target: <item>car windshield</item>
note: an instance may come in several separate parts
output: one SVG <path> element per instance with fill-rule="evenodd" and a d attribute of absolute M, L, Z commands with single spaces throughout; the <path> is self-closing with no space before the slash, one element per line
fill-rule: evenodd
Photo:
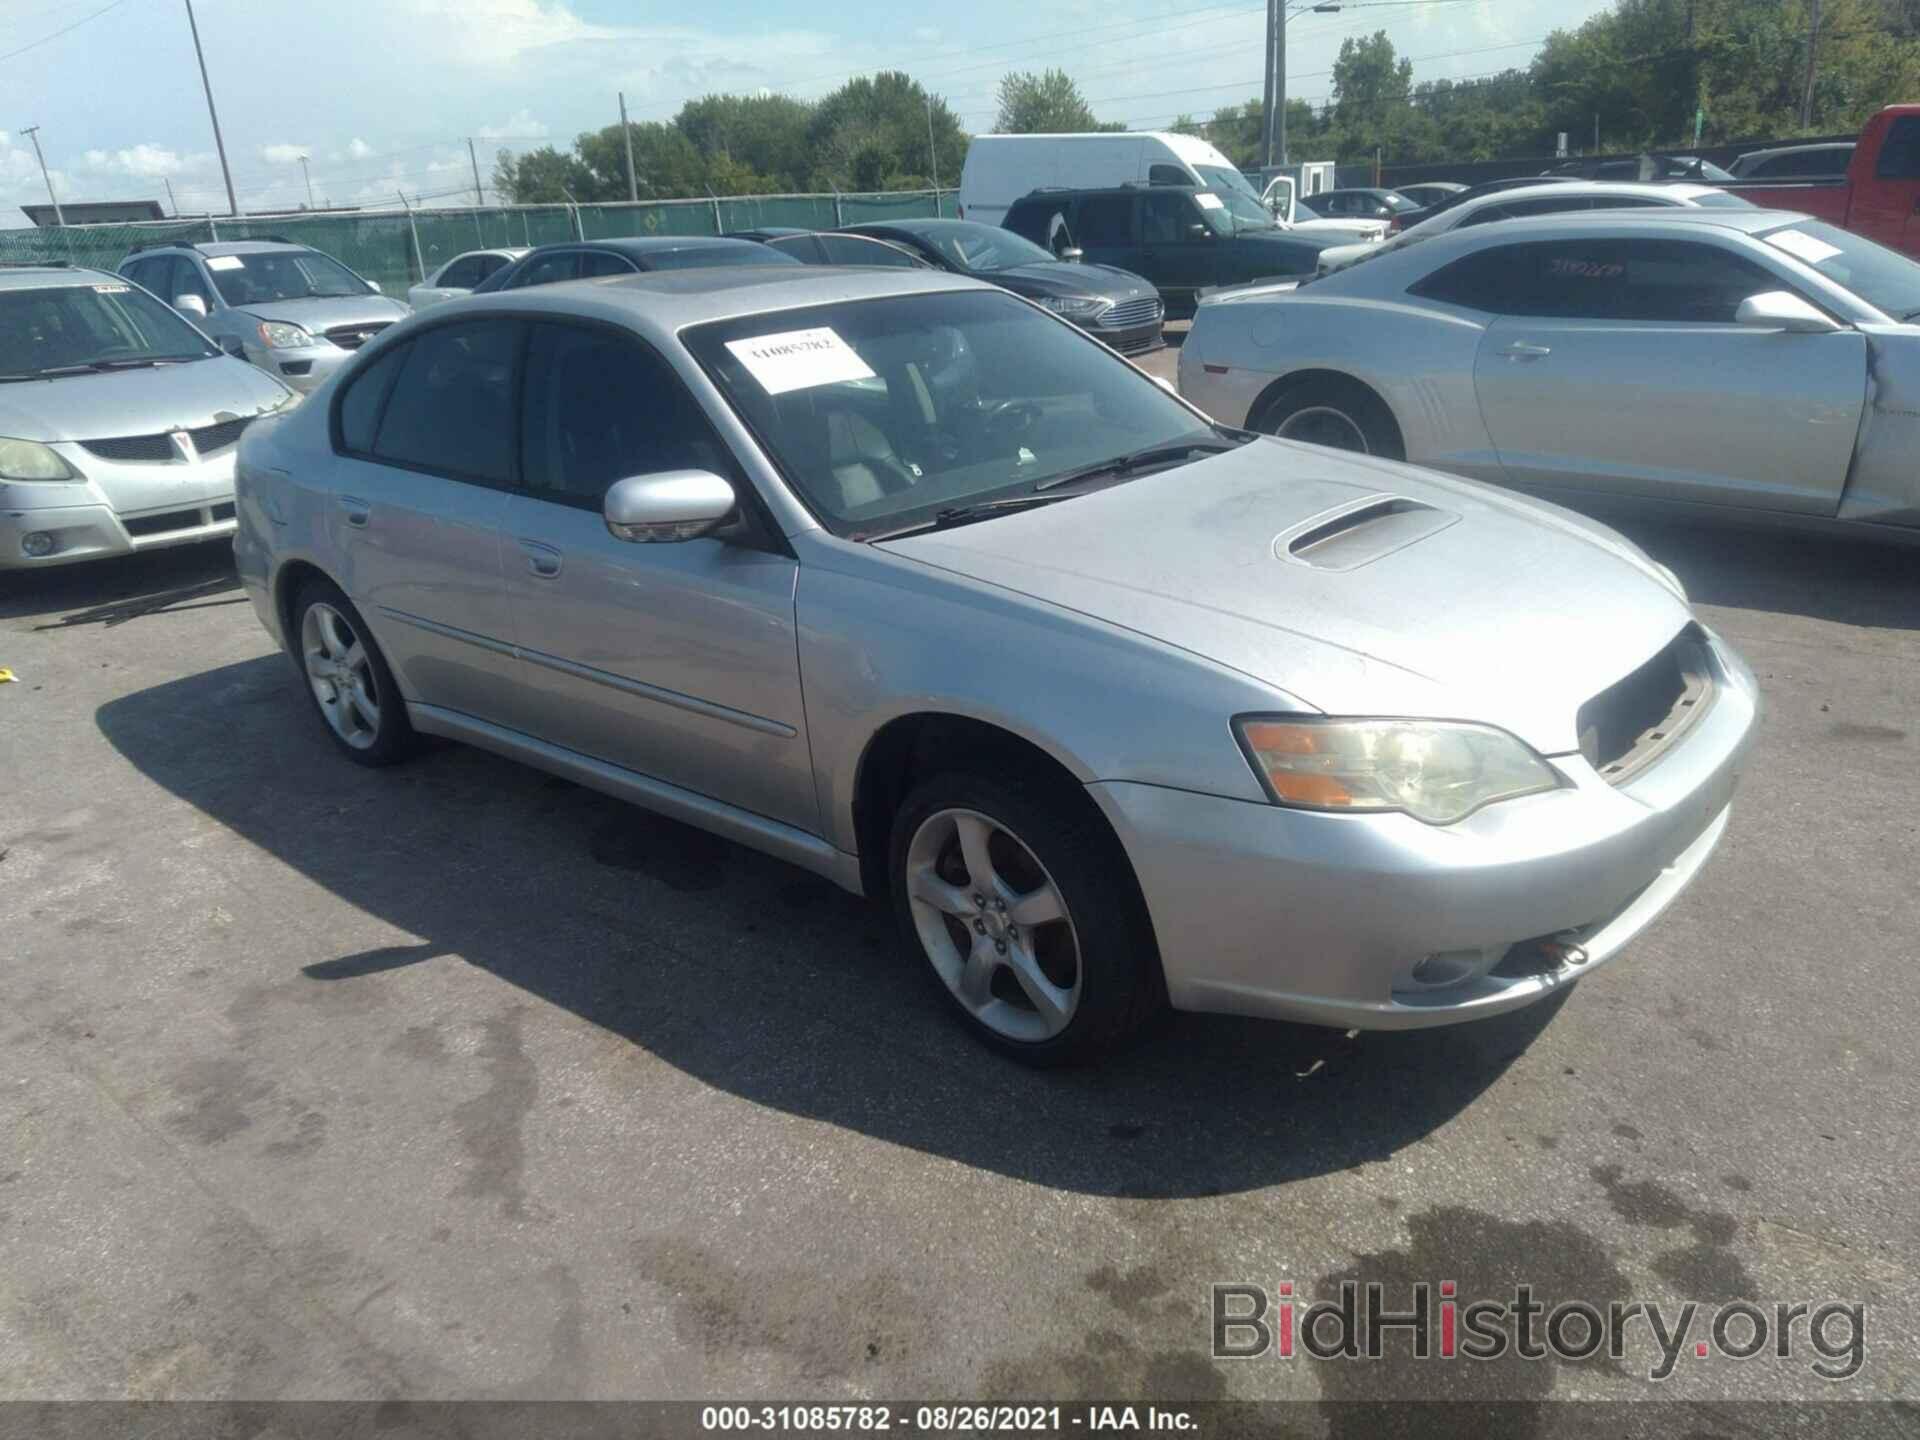
<path fill-rule="evenodd" d="M 1422 208 L 1419 204 L 1395 191 L 1381 191 L 1376 193 L 1377 198 L 1388 208 L 1396 213 L 1408 213 Z"/>
<path fill-rule="evenodd" d="M 952 263 L 969 272 L 988 274 L 1030 264 L 1054 262 L 1055 258 L 1050 252 L 1012 232 L 998 227 L 963 221 L 953 221 L 909 230 L 922 243 L 931 247 Z"/>
<path fill-rule="evenodd" d="M 639 256 L 639 261 L 646 269 L 655 270 L 751 265 L 798 265 L 802 263 L 791 255 L 753 242 L 741 242 L 737 244 L 700 246 L 660 250 L 648 250 Z"/>
<path fill-rule="evenodd" d="M 1766 233 L 1762 238 L 1894 319 L 1908 321 L 1920 319 L 1920 264 L 1861 236 L 1815 220 L 1807 219 Z"/>
<path fill-rule="evenodd" d="M 1193 166 L 1194 171 L 1208 187 L 1225 194 L 1229 192 L 1238 193 L 1258 205 L 1260 194 L 1242 172 L 1235 168 L 1200 164 Z"/>
<path fill-rule="evenodd" d="M 204 262 L 225 304 L 238 307 L 267 302 L 320 297 L 337 298 L 370 294 L 367 283 L 330 257 L 306 249 L 206 256 Z"/>
<path fill-rule="evenodd" d="M 1224 210 L 1203 205 L 1203 212 L 1211 224 L 1227 233 L 1274 229 L 1278 226 L 1273 215 L 1264 204 L 1234 188 L 1217 187 L 1201 194 L 1211 194 L 1223 202 Z"/>
<path fill-rule="evenodd" d="M 1220 433 L 1107 348 L 1003 293 L 964 292 L 887 297 L 719 321 L 682 332 L 684 341 L 814 513 L 837 535 L 866 540 L 932 522 L 945 510 L 1031 494 L 1064 477 L 1176 442 L 1224 445 Z"/>
<path fill-rule="evenodd" d="M 105 370 L 202 359 L 219 353 L 205 337 L 161 303 L 124 281 L 0 290 L 0 374 L 8 378 L 35 378 L 48 372 L 92 369 Z"/>

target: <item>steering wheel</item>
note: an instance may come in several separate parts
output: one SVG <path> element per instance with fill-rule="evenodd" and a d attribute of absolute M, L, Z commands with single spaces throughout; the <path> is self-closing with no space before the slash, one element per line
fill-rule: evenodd
<path fill-rule="evenodd" d="M 983 418 L 986 425 L 992 427 L 1007 425 L 1013 434 L 1023 434 L 1040 418 L 1041 410 L 1038 404 L 1030 400 L 1011 398 L 983 406 Z"/>

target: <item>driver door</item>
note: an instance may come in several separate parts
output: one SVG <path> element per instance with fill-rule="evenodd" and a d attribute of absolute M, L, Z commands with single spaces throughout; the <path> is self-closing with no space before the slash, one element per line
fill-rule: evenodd
<path fill-rule="evenodd" d="M 530 327 L 520 408 L 521 482 L 506 506 L 502 551 L 521 664 L 513 725 L 550 743 L 816 833 L 819 825 L 800 689 L 794 607 L 797 565 L 781 546 L 759 543 L 736 525 L 737 538 L 646 544 L 614 538 L 603 520 L 603 498 L 611 482 L 632 475 L 682 469 L 710 470 L 730 480 L 750 512 L 750 484 L 672 367 L 635 338 L 602 327 L 543 319 Z"/>
<path fill-rule="evenodd" d="M 1143 273 L 1158 286 L 1170 310 L 1190 311 L 1196 303 L 1199 291 L 1219 283 L 1220 238 L 1202 216 L 1200 198 L 1189 191 L 1150 190 L 1139 196 Z M 1204 196 L 1215 205 L 1224 204 L 1215 195 Z"/>

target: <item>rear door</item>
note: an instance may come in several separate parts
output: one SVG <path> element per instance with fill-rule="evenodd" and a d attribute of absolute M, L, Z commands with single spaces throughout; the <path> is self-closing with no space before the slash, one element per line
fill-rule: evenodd
<path fill-rule="evenodd" d="M 511 278 L 507 288 L 516 289 L 570 280 L 578 277 L 581 251 L 570 249 L 549 252 L 533 257 Z"/>
<path fill-rule="evenodd" d="M 1854 188 L 1847 227 L 1909 255 L 1920 256 L 1920 115 L 1895 116 L 1888 128 L 1870 181 Z"/>
<path fill-rule="evenodd" d="M 692 468 L 723 474 L 744 497 L 750 484 L 686 387 L 659 356 L 623 330 L 545 320 L 531 326 L 521 418 L 523 488 L 508 503 L 504 554 L 522 664 L 513 725 L 557 745 L 814 832 L 820 828 L 800 694 L 794 603 L 797 565 L 789 555 L 738 540 L 706 538 L 679 543 L 638 543 L 614 538 L 603 519 L 604 494 L 611 482 L 628 476 Z"/>
<path fill-rule="evenodd" d="M 500 562 L 501 531 L 514 457 L 514 372 L 523 327 L 511 318 L 483 317 L 424 329 L 410 343 L 394 346 L 349 379 L 336 404 L 334 445 L 340 455 L 328 533 L 343 564 L 338 578 L 372 627 L 408 699 L 499 722 L 506 711 L 517 669 Z"/>
<path fill-rule="evenodd" d="M 1201 215 L 1202 204 L 1224 210 L 1224 203 L 1215 195 L 1171 190 L 1150 190 L 1137 197 L 1140 220 L 1140 266 L 1120 265 L 1122 269 L 1134 269 L 1153 281 L 1165 298 L 1169 311 L 1191 312 L 1200 291 L 1220 283 L 1220 251 L 1224 242 L 1221 234 Z"/>
<path fill-rule="evenodd" d="M 1057 255 L 1074 246 L 1082 250 L 1086 262 L 1108 265 L 1135 273 L 1145 273 L 1136 215 L 1140 197 L 1134 193 L 1120 191 L 1083 196 L 1073 211 L 1064 215 L 1058 226 L 1051 223 L 1044 243 Z"/>
<path fill-rule="evenodd" d="M 1508 477 L 1523 485 L 1562 486 L 1663 499 L 1832 515 L 1844 484 L 1865 397 L 1866 339 L 1853 329 L 1813 336 L 1735 324 L 1737 304 L 1751 294 L 1794 288 L 1782 276 L 1721 245 L 1704 241 L 1607 237 L 1495 247 L 1455 263 L 1415 291 L 1496 312 L 1475 357 L 1475 386 L 1485 421 Z"/>

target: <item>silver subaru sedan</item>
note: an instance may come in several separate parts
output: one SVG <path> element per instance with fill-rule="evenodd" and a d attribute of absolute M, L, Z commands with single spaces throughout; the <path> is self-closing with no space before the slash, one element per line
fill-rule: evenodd
<path fill-rule="evenodd" d="M 1758 706 L 1752 674 L 1692 613 L 1676 579 L 1615 533 L 1558 509 L 1453 477 L 1222 428 L 1056 316 L 985 283 L 933 272 L 739 269 L 646 274 L 479 297 L 394 326 L 301 408 L 250 431 L 241 454 L 238 569 L 263 622 L 288 650 L 324 732 L 350 760 L 384 766 L 429 734 L 479 745 L 758 848 L 893 905 L 908 947 L 982 1039 L 1033 1064 L 1110 1052 L 1168 1006 L 1380 1029 L 1468 1021 L 1540 1000 L 1612 958 L 1694 879 L 1723 834 Z"/>
<path fill-rule="evenodd" d="M 153 297 L 112 273 L 75 267 L 32 265 L 0 269 L 0 569 L 39 568 L 230 536 L 234 529 L 233 480 L 237 441 L 255 417 L 295 403 L 297 396 L 281 382 L 228 355 Z"/>

